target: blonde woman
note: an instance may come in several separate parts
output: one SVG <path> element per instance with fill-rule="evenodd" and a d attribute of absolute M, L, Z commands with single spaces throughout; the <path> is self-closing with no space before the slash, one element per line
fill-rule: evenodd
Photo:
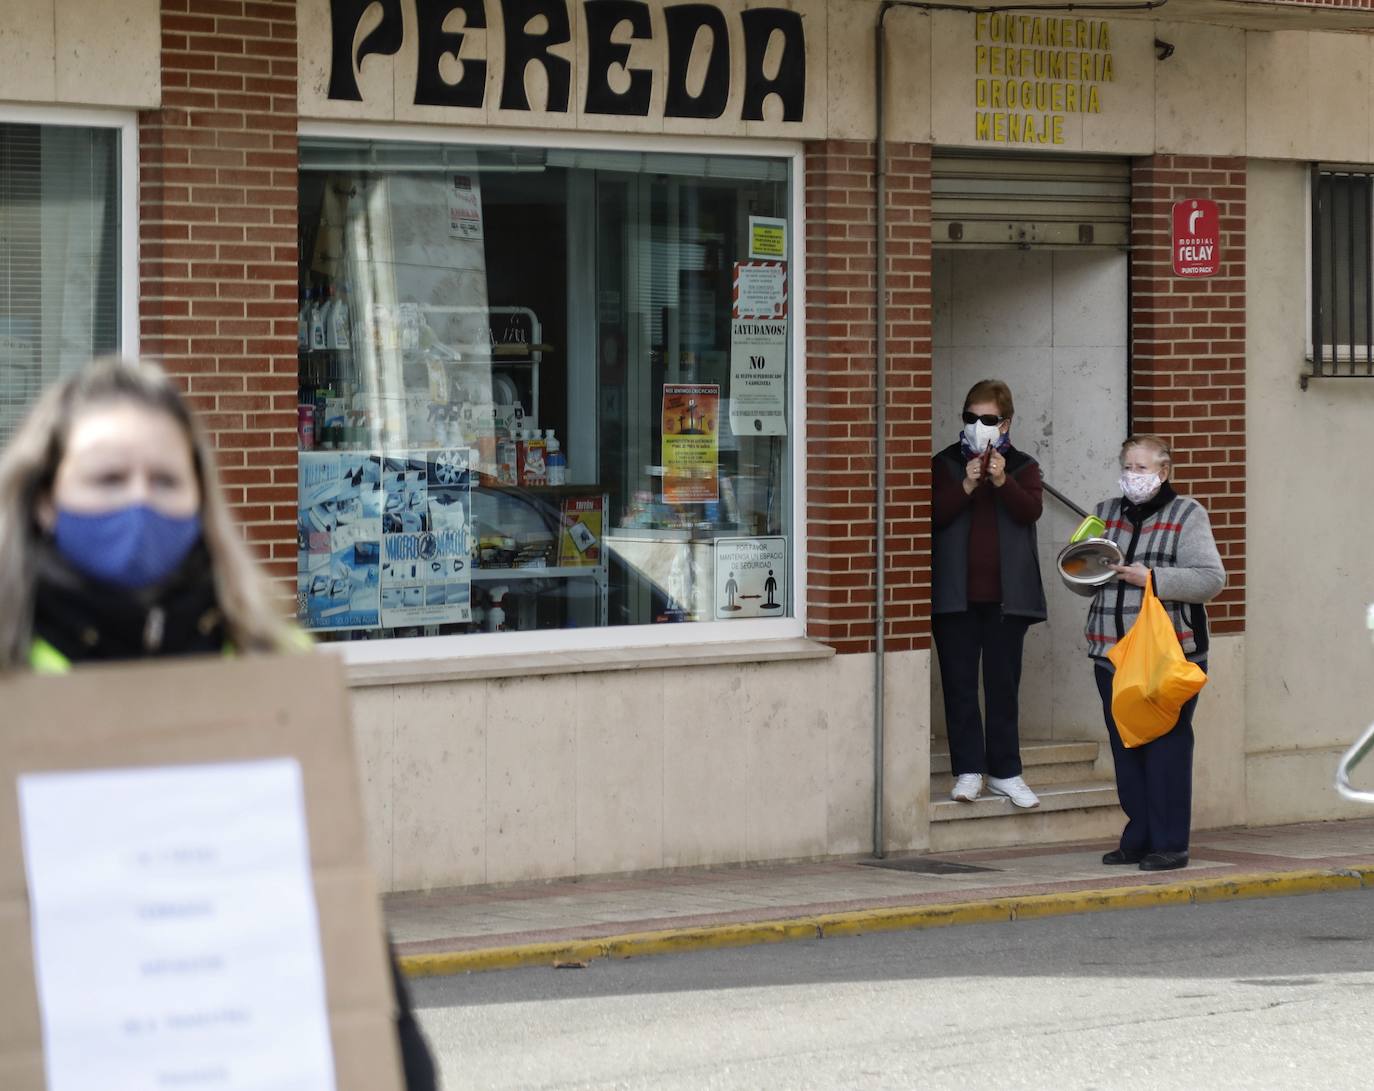
<path fill-rule="evenodd" d="M 85 662 L 200 653 L 272 651 L 299 645 L 301 637 L 289 626 L 237 531 L 220 491 L 210 444 L 173 385 L 155 365 L 109 358 L 59 382 L 40 397 L 0 458 L 0 669 L 29 668 L 52 673 Z"/>
<path fill-rule="evenodd" d="M 307 646 L 309 641 L 286 621 L 232 522 L 218 483 L 211 446 L 178 392 L 160 369 L 147 363 L 107 358 L 59 382 L 39 398 L 0 459 L 0 669 L 63 673 L 80 664 L 185 655 L 287 651 Z M 408 1090 L 431 1091 L 436 1085 L 433 1065 L 393 959 L 397 1031 Z"/>
<path fill-rule="evenodd" d="M 1112 714 L 1112 663 L 1105 657 L 1109 648 L 1123 637 L 1138 616 L 1147 579 L 1153 576 L 1154 590 L 1170 617 L 1185 656 L 1205 669 L 1209 638 L 1204 604 L 1224 588 L 1225 574 L 1206 511 L 1198 501 L 1176 492 L 1171 481 L 1174 465 L 1169 441 L 1157 435 L 1132 435 L 1124 441 L 1120 456 L 1120 495 L 1097 504 L 1095 513 L 1106 525 L 1105 535 L 1121 547 L 1124 563 L 1113 567 L 1119 577 L 1098 591 L 1091 602 L 1085 631 L 1112 749 L 1119 799 L 1127 820 L 1117 847 L 1101 859 L 1106 866 L 1133 865 L 1148 872 L 1186 867 L 1190 836 L 1194 698 L 1184 705 L 1174 729 L 1140 747 L 1128 748 L 1122 742 Z"/>

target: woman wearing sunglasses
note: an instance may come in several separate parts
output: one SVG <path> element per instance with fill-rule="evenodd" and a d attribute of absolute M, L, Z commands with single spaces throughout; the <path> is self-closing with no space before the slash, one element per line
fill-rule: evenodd
<path fill-rule="evenodd" d="M 1039 567 L 1035 525 L 1042 512 L 1042 483 L 1037 461 L 1012 446 L 1009 435 L 1014 409 L 1010 387 L 998 380 L 981 380 L 968 391 L 964 404 L 960 439 L 936 454 L 933 462 L 932 627 L 939 663 L 956 802 L 974 802 L 985 787 L 1021 808 L 1036 808 L 1040 801 L 1023 779 L 1019 743 L 1018 696 L 1024 639 L 1028 626 L 1048 616 Z M 985 726 L 978 699 L 980 664 L 986 717 Z"/>

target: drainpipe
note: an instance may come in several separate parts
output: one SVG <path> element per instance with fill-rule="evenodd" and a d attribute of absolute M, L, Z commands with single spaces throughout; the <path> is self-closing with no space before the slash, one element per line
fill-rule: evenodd
<path fill-rule="evenodd" d="M 887 0 L 880 6 L 875 29 L 875 60 L 876 92 L 875 115 L 876 273 L 875 507 L 876 529 L 875 567 L 875 644 L 873 740 L 874 744 L 873 856 L 884 859 L 885 647 L 886 611 L 886 492 L 887 478 L 886 455 L 886 369 L 887 365 L 886 330 L 887 252 L 886 233 L 885 48 L 885 17 L 892 4 Z"/>

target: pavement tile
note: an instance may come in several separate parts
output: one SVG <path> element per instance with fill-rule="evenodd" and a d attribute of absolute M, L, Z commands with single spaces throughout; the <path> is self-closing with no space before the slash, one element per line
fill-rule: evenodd
<path fill-rule="evenodd" d="M 933 875 L 868 866 L 853 860 L 673 871 L 658 874 L 395 894 L 383 899 L 387 923 L 402 955 L 462 952 L 540 942 L 568 942 L 641 932 L 772 921 L 859 910 L 947 904 L 1041 894 L 1101 892 L 1194 879 L 1374 865 L 1374 818 L 1257 829 L 1211 831 L 1195 835 L 1190 866 L 1183 872 L 1144 873 L 1134 868 L 1103 868 L 1099 856 L 1114 845 L 1102 841 L 939 854 L 933 858 L 985 866 L 989 871 Z"/>

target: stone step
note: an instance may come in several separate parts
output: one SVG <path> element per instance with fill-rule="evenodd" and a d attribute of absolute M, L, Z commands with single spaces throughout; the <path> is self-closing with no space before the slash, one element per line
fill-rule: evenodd
<path fill-rule="evenodd" d="M 1046 764 L 1025 764 L 1024 777 L 1037 793 L 1042 786 L 1085 783 L 1093 780 L 1101 774 L 1093 760 Z M 955 779 L 952 773 L 936 773 L 931 776 L 931 789 L 932 799 L 947 797 Z"/>
<path fill-rule="evenodd" d="M 1070 763 L 1095 762 L 1099 751 L 1099 742 L 1089 740 L 1055 740 L 1023 739 L 1021 743 L 1021 754 L 1023 766 L 1028 769 L 1035 766 Z M 941 739 L 937 743 L 932 739 L 931 774 L 947 774 L 951 772 L 949 754 L 945 740 Z"/>
<path fill-rule="evenodd" d="M 973 803 L 959 803 L 946 799 L 934 800 L 931 809 L 930 852 L 938 852 L 1117 837 L 1125 821 L 1119 809 L 1114 783 L 1091 781 L 1084 783 L 1052 785 L 1036 792 L 1042 803 L 1036 810 L 1017 809 L 1004 797 L 985 795 Z"/>

